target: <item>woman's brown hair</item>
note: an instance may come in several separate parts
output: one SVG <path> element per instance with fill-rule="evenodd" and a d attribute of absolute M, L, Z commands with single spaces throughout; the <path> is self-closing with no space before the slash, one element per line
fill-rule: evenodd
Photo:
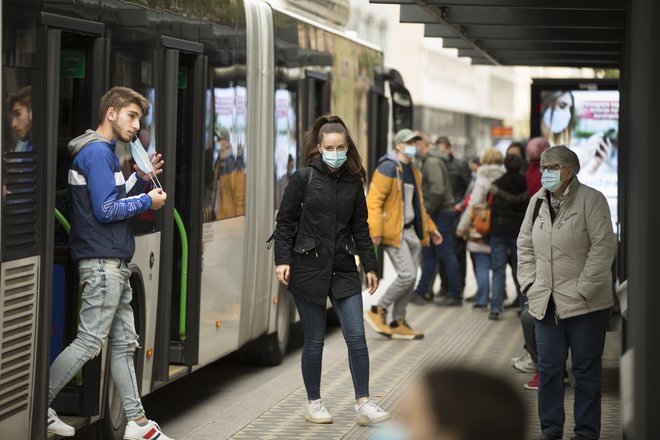
<path fill-rule="evenodd" d="M 322 141 L 323 135 L 333 133 L 343 134 L 346 138 L 348 148 L 347 153 L 347 160 L 345 167 L 365 185 L 367 174 L 362 164 L 362 160 L 347 127 L 341 118 L 335 115 L 324 115 L 315 120 L 311 129 L 305 133 L 304 140 L 304 147 L 306 162 L 308 164 L 312 162 L 316 157 L 321 155 L 317 147 Z"/>

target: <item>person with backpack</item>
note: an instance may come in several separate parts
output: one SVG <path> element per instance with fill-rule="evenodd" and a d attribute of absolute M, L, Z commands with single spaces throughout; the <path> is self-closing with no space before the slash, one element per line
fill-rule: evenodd
<path fill-rule="evenodd" d="M 367 278 L 370 295 L 378 288 L 377 264 L 367 221 L 367 208 L 364 190 L 366 173 L 356 146 L 342 120 L 338 116 L 328 115 L 316 119 L 311 130 L 304 136 L 307 166 L 295 173 L 285 191 L 278 214 L 274 235 L 276 272 L 278 279 L 292 294 L 302 323 L 304 338 L 301 366 L 308 402 L 305 418 L 308 422 L 320 424 L 332 423 L 333 419 L 321 398 L 322 357 L 326 326 L 326 302 L 330 300 L 338 317 L 348 349 L 348 361 L 354 384 L 356 420 L 359 425 L 371 425 L 388 420 L 391 416 L 372 401 L 369 392 L 369 356 L 363 321 L 362 287 L 355 256 L 359 256 Z"/>
<path fill-rule="evenodd" d="M 617 246 L 607 199 L 602 193 L 581 183 L 577 177 L 581 167 L 578 156 L 565 145 L 548 148 L 541 156 L 540 167 L 543 188 L 534 197 L 528 207 L 518 239 L 518 278 L 522 291 L 528 298 L 530 315 L 535 319 L 535 327 L 539 377 L 538 406 L 542 433 L 537 440 L 558 440 L 562 438 L 564 426 L 564 378 L 566 363 L 570 350 L 575 387 L 574 415 L 575 421 L 574 440 L 591 440 L 600 438 L 602 378 L 602 361 L 609 310 L 613 304 L 612 274 L 611 269 Z M 537 206 L 537 200 L 541 200 L 538 215 L 533 219 Z"/>
<path fill-rule="evenodd" d="M 524 163 L 522 157 L 516 154 L 510 154 L 505 157 L 506 174 L 492 183 L 490 190 L 492 196 L 490 238 L 493 279 L 491 311 L 489 316 L 490 320 L 498 320 L 501 313 L 506 294 L 505 287 L 507 262 L 512 267 L 514 282 L 519 296 L 519 286 L 516 279 L 517 261 L 517 253 L 516 242 L 529 201 L 525 177 L 520 173 Z"/>

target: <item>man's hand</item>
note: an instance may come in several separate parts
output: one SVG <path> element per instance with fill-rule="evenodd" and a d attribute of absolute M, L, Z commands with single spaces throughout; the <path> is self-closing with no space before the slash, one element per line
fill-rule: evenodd
<path fill-rule="evenodd" d="M 166 201 L 167 195 L 161 188 L 155 188 L 147 194 L 151 197 L 152 203 L 150 209 L 155 211 L 160 209 L 164 206 Z"/>
<path fill-rule="evenodd" d="M 290 274 L 290 265 L 286 264 L 281 264 L 283 265 L 277 265 L 275 270 L 278 278 L 279 282 L 288 287 L 288 283 Z"/>
<path fill-rule="evenodd" d="M 163 172 L 164 161 L 161 160 L 162 154 L 152 153 L 149 157 L 155 172 L 151 173 L 157 176 Z M 148 173 L 143 172 L 136 164 L 133 167 L 139 177 L 143 180 L 147 182 L 151 180 Z"/>
<path fill-rule="evenodd" d="M 431 237 L 433 244 L 437 246 L 438 245 L 442 244 L 443 240 L 443 238 L 441 234 L 438 230 L 436 230 L 432 233 Z"/>
<path fill-rule="evenodd" d="M 378 287 L 379 283 L 378 277 L 375 271 L 372 271 L 367 273 L 367 278 L 369 289 L 369 294 L 372 295 L 375 293 Z"/>
<path fill-rule="evenodd" d="M 376 246 L 378 246 L 380 245 L 382 241 L 382 237 L 372 237 L 373 244 Z"/>

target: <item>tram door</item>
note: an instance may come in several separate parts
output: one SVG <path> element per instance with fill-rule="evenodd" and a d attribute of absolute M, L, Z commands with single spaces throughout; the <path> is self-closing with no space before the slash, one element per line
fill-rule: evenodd
<path fill-rule="evenodd" d="M 167 203 L 164 208 L 161 250 L 160 293 L 158 312 L 155 370 L 154 380 L 164 382 L 186 372 L 198 362 L 201 267 L 202 205 L 203 190 L 205 85 L 206 57 L 201 54 L 203 46 L 198 43 L 163 37 L 163 44 L 169 46 L 165 50 L 165 84 L 164 97 L 167 122 L 164 148 L 165 170 L 161 181 L 168 196 Z"/>
<path fill-rule="evenodd" d="M 51 135 L 47 140 L 49 147 L 54 153 L 51 166 L 52 186 L 54 190 L 54 209 L 50 212 L 51 220 L 55 225 L 53 243 L 52 294 L 50 363 L 76 338 L 81 292 L 75 263 L 70 259 L 69 240 L 71 216 L 71 199 L 68 188 L 68 172 L 72 161 L 68 149 L 68 143 L 88 129 L 95 129 L 98 124 L 98 103 L 106 87 L 105 56 L 107 49 L 107 40 L 103 38 L 104 24 L 62 17 L 50 16 L 46 22 L 48 38 L 52 51 L 48 56 L 47 81 L 51 86 L 52 108 L 47 109 Z M 85 365 L 57 396 L 52 406 L 60 414 L 72 416 L 86 417 L 100 414 L 100 397 L 103 356 L 97 356 Z"/>

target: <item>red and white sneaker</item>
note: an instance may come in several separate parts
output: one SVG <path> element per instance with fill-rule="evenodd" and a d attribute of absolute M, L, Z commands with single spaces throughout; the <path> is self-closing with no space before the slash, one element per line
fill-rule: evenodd
<path fill-rule="evenodd" d="M 538 373 L 534 376 L 534 377 L 525 384 L 524 383 L 524 388 L 530 390 L 538 390 L 539 386 L 539 379 L 540 377 Z"/>
<path fill-rule="evenodd" d="M 124 440 L 175 440 L 166 436 L 161 430 L 159 426 L 156 422 L 149 420 L 145 426 L 141 426 L 133 421 L 128 422 L 124 435 Z"/>

